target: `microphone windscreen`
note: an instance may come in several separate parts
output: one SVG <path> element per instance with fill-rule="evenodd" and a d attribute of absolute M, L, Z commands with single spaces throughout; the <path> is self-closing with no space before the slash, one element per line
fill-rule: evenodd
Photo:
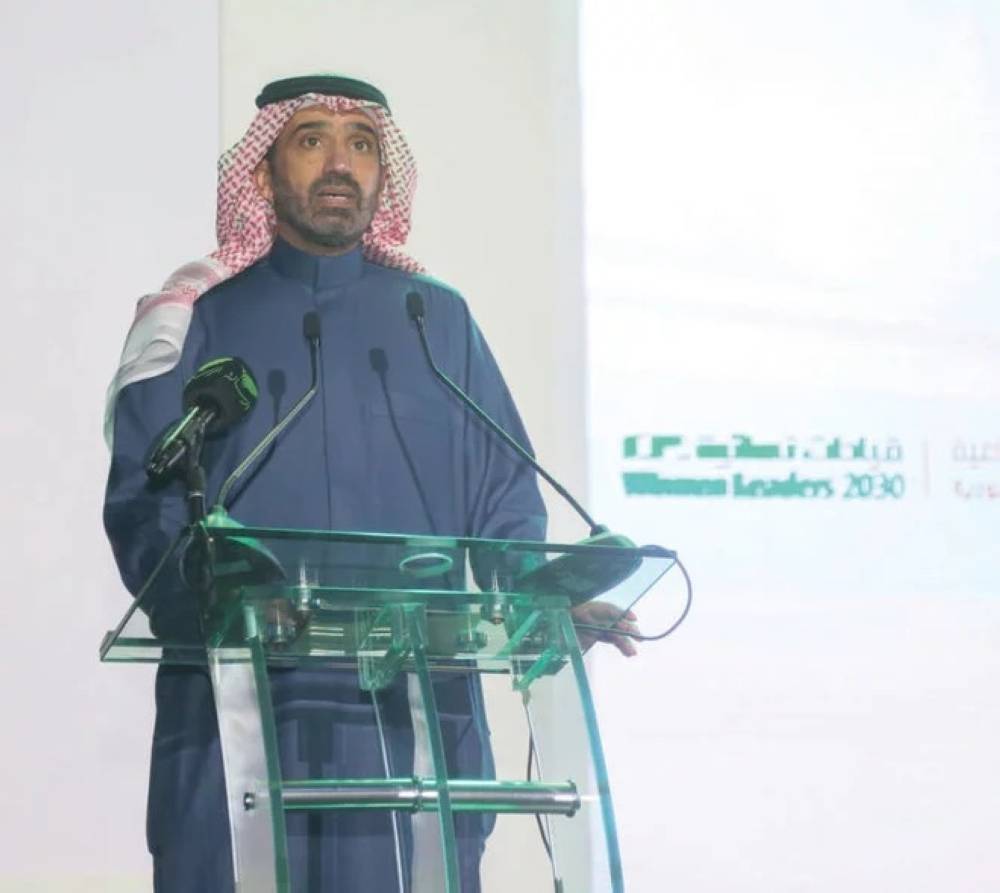
<path fill-rule="evenodd" d="M 319 315 L 314 311 L 310 311 L 305 314 L 303 318 L 303 333 L 305 338 L 310 341 L 319 341 L 321 332 Z"/>
<path fill-rule="evenodd" d="M 246 364 L 239 357 L 220 357 L 203 364 L 186 384 L 183 393 L 183 404 L 186 411 L 196 407 L 214 408 L 216 415 L 205 430 L 208 435 L 218 433 L 244 417 L 255 405 L 258 395 L 258 385 Z"/>
<path fill-rule="evenodd" d="M 369 352 L 369 358 L 372 369 L 378 374 L 382 375 L 386 373 L 388 369 L 388 361 L 384 350 L 380 348 L 372 348 Z"/>
<path fill-rule="evenodd" d="M 277 369 L 273 369 L 269 371 L 267 378 L 267 386 L 268 392 L 277 407 L 280 403 L 286 392 L 286 376 L 283 370 Z"/>
<path fill-rule="evenodd" d="M 422 296 L 417 291 L 410 291 L 406 297 L 406 307 L 408 315 L 413 322 L 417 322 L 423 318 L 424 314 L 424 305 Z"/>

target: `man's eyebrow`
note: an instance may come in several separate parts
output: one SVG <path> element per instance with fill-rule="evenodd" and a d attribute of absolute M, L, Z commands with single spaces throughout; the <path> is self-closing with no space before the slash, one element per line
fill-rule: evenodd
<path fill-rule="evenodd" d="M 366 123 L 358 121 L 353 121 L 348 125 L 353 129 L 362 131 L 370 134 L 373 138 L 377 139 L 378 135 L 376 131 L 373 127 Z"/>
<path fill-rule="evenodd" d="M 293 135 L 305 130 L 314 130 L 327 129 L 329 125 L 326 120 L 317 120 L 303 121 L 294 128 Z"/>
<path fill-rule="evenodd" d="M 321 119 L 303 121 L 293 129 L 292 134 L 295 135 L 303 131 L 312 130 L 322 130 L 329 129 L 330 124 L 327 120 Z M 367 123 L 359 121 L 350 121 L 349 125 L 352 129 L 362 131 L 377 139 L 378 135 L 375 129 Z"/>

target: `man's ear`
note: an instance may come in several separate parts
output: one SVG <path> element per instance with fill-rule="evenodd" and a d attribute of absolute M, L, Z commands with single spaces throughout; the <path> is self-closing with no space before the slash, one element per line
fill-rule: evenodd
<path fill-rule="evenodd" d="M 265 156 L 258 164 L 253 173 L 253 177 L 256 188 L 259 194 L 269 203 L 273 203 L 273 191 L 270 166 L 268 159 Z"/>

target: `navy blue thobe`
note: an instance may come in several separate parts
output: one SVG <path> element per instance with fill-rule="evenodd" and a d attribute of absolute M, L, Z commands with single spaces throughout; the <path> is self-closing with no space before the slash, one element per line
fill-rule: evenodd
<path fill-rule="evenodd" d="M 245 525 L 528 539 L 544 538 L 545 515 L 533 472 L 477 420 L 433 377 L 405 307 L 410 290 L 422 294 L 431 349 L 439 366 L 522 444 L 528 441 L 506 384 L 462 297 L 438 281 L 369 263 L 358 250 L 336 257 L 312 256 L 278 240 L 268 256 L 198 300 L 180 361 L 171 372 L 124 387 L 116 402 L 113 453 L 103 518 L 123 580 L 135 594 L 187 518 L 180 483 L 155 491 L 147 483 L 142 465 L 150 445 L 179 414 L 183 384 L 204 361 L 221 356 L 240 356 L 254 373 L 261 392 L 255 409 L 233 429 L 207 442 L 203 456 L 210 498 L 237 464 L 310 385 L 310 363 L 302 316 L 314 310 L 322 323 L 320 393 L 229 498 L 229 514 Z M 221 757 L 210 681 L 204 669 L 161 667 L 158 673 L 147 829 L 158 893 L 226 893 L 233 885 Z M 355 675 L 347 672 L 299 669 L 270 672 L 284 778 L 377 777 L 383 774 L 370 697 L 359 691 Z M 397 889 L 393 838 L 387 813 L 289 814 L 289 846 L 294 891 L 392 891 Z M 477 678 L 457 675 L 436 685 L 450 772 L 457 776 L 490 777 L 492 762 Z M 380 695 L 394 776 L 412 772 L 413 734 L 404 679 Z M 467 814 L 456 818 L 463 891 L 479 891 L 478 865 L 491 820 Z"/>

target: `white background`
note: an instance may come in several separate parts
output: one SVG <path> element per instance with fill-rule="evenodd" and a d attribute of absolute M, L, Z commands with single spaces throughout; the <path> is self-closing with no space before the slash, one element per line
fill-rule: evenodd
<path fill-rule="evenodd" d="M 600 700 L 630 891 L 980 891 L 1000 889 L 1000 862 L 994 833 L 1000 819 L 996 750 L 1000 735 L 999 500 L 958 500 L 955 479 L 1000 480 L 1000 462 L 960 468 L 951 459 L 956 443 L 1000 442 L 1000 253 L 1000 117 L 998 113 L 1000 16 L 992 3 L 637 2 L 611 5 L 594 0 L 583 5 L 583 94 L 589 308 L 591 493 L 601 517 L 631 535 L 679 549 L 695 580 L 696 606 L 673 640 L 645 647 L 643 660 L 599 662 Z M 902 439 L 909 492 L 900 502 L 701 499 L 623 495 L 622 438 L 635 433 L 727 440 L 739 432 L 767 442 L 834 436 Z M 665 626 L 683 588 L 678 576 L 642 611 L 646 632 Z M 664 474 L 748 471 L 703 462 L 660 463 Z"/>
<path fill-rule="evenodd" d="M 213 241 L 214 161 L 218 142 L 217 21 L 213 5 L 190 0 L 167 4 L 118 2 L 68 3 L 45 0 L 32 4 L 4 4 L 0 26 L 6 113 L 1 151 L 6 213 L 1 228 L 4 332 L 0 377 L 3 383 L 2 588 L 6 605 L 0 707 L 3 722 L 0 781 L 5 803 L 0 820 L 0 889 L 11 893 L 150 890 L 145 843 L 145 794 L 152 723 L 152 673 L 146 668 L 101 666 L 97 658 L 101 637 L 128 603 L 100 525 L 108 455 L 100 433 L 104 395 L 138 296 L 156 289 L 174 266 L 203 254 Z"/>

